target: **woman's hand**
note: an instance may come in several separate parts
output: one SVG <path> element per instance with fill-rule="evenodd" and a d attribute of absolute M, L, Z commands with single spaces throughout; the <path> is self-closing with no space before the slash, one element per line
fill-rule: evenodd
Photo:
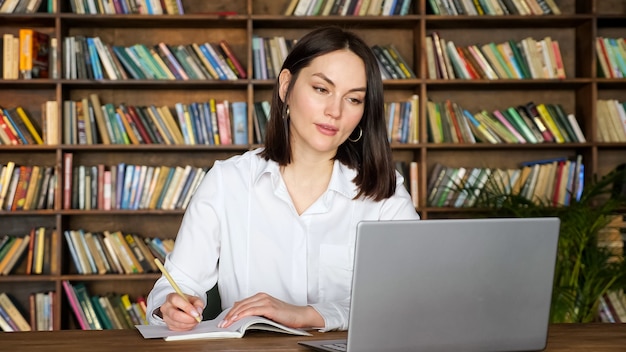
<path fill-rule="evenodd" d="M 236 302 L 227 314 L 224 319 L 218 326 L 224 328 L 229 326 L 236 321 L 247 316 L 262 316 L 292 328 L 323 327 L 325 324 L 323 318 L 316 310 L 309 306 L 299 306 L 288 304 L 265 293 L 258 293 L 250 297 Z"/>
<path fill-rule="evenodd" d="M 204 306 L 204 302 L 199 297 L 187 295 L 186 296 L 190 303 L 186 302 L 181 296 L 176 293 L 171 293 L 166 296 L 166 301 L 160 308 L 163 320 L 169 329 L 175 331 L 185 331 L 190 330 L 198 324 L 196 317 L 200 316 L 201 318 Z"/>

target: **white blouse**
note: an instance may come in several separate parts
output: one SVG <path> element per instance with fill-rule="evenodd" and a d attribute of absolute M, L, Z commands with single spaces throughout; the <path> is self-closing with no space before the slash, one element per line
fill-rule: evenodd
<path fill-rule="evenodd" d="M 191 200 L 176 238 L 174 251 L 167 258 L 165 266 L 183 292 L 206 299 L 205 293 L 217 283 L 223 308 L 231 307 L 236 302 L 262 291 L 290 304 L 311 306 L 319 312 L 325 321 L 324 331 L 348 328 L 349 307 L 356 226 L 362 220 L 419 219 L 401 177 L 398 173 L 396 194 L 388 199 L 378 202 L 365 199 L 353 200 L 358 190 L 353 182 L 355 171 L 336 161 L 328 188 L 302 215 L 298 215 L 281 176 L 278 163 L 260 158 L 258 149 L 223 161 L 217 161 L 204 178 Z M 147 300 L 148 313 L 163 305 L 167 294 L 174 291 L 164 276 L 157 280 Z M 165 324 L 156 315 L 149 314 L 150 324 Z"/>

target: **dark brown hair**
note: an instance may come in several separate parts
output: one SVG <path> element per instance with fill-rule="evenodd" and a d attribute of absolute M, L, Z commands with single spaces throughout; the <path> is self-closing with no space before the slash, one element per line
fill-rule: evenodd
<path fill-rule="evenodd" d="M 382 79 L 376 59 L 369 46 L 355 34 L 334 25 L 315 29 L 304 36 L 298 41 L 283 63 L 281 71 L 288 68 L 292 76 L 285 97 L 286 101 L 302 69 L 310 65 L 313 59 L 328 53 L 348 49 L 362 59 L 365 66 L 367 85 L 363 116 L 351 137 L 339 146 L 335 159 L 356 170 L 358 174 L 353 181 L 360 190 L 356 198 L 363 196 L 378 201 L 388 198 L 395 193 L 396 175 L 386 129 L 384 113 L 384 100 Z M 269 119 L 266 132 L 265 148 L 261 155 L 267 160 L 273 160 L 282 165 L 290 164 L 292 158 L 289 134 L 289 119 L 287 115 L 287 105 L 279 96 L 279 80 L 277 79 L 273 93 Z M 362 131 L 362 137 L 356 142 L 349 141 L 359 137 L 359 127 Z"/>

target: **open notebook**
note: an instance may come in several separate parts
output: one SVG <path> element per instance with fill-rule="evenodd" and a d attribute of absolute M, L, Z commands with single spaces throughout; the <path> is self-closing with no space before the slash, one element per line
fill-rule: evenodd
<path fill-rule="evenodd" d="M 217 326 L 222 320 L 229 310 L 225 309 L 216 319 L 200 322 L 194 329 L 187 331 L 175 331 L 169 330 L 166 326 L 148 325 L 135 325 L 144 338 L 162 338 L 167 341 L 220 338 L 242 338 L 247 330 L 261 330 L 279 332 L 289 334 L 305 336 L 311 335 L 303 330 L 290 328 L 266 318 L 255 316 L 242 318 L 226 328 L 221 328 Z"/>
<path fill-rule="evenodd" d="M 528 218 L 502 219 L 437 220 L 364 222 L 358 223 L 349 328 L 347 341 L 300 341 L 302 345 L 325 351 L 346 350 L 350 352 L 377 351 L 535 351 L 544 349 L 546 345 L 552 288 L 560 221 L 556 218 Z"/>

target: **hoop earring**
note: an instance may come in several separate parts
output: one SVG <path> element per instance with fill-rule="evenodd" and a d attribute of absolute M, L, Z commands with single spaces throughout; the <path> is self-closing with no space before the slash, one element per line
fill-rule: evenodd
<path fill-rule="evenodd" d="M 285 119 L 289 117 L 290 115 L 290 111 L 288 106 L 287 105 L 285 112 L 284 116 L 283 114 L 283 119 Z"/>
<path fill-rule="evenodd" d="M 359 141 L 362 137 L 363 131 L 361 127 L 360 126 L 356 126 L 359 128 L 359 134 L 357 138 L 355 139 L 351 139 L 349 136 L 348 139 L 349 141 L 355 143 Z"/>

